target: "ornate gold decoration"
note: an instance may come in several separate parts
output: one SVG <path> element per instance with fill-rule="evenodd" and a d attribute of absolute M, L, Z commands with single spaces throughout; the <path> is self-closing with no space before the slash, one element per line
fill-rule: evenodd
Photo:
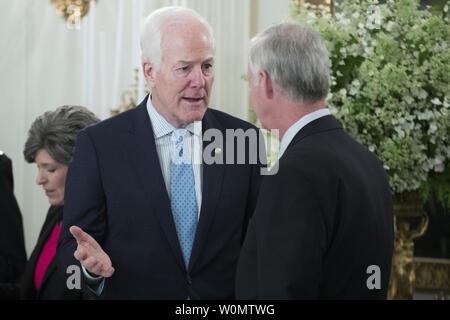
<path fill-rule="evenodd" d="M 86 15 L 89 11 L 90 1 L 94 0 L 51 0 L 51 2 L 55 4 L 57 13 L 61 16 L 67 21 L 72 20 L 76 20 L 80 19 Z"/>
<path fill-rule="evenodd" d="M 117 109 L 112 109 L 111 108 L 110 113 L 112 116 L 133 108 L 137 106 L 138 91 L 139 85 L 139 69 L 135 68 L 135 83 L 132 85 L 130 90 L 127 90 L 122 93 L 121 98 L 122 103 L 121 104 Z M 146 90 L 146 94 L 150 93 L 148 92 L 150 91 Z"/>
<path fill-rule="evenodd" d="M 400 194 L 396 194 L 394 198 L 394 213 L 396 217 L 419 217 L 423 215 L 423 202 L 418 192 L 416 191 L 407 191 Z"/>
<path fill-rule="evenodd" d="M 414 257 L 414 268 L 416 276 L 414 284 L 415 288 L 425 289 L 442 290 L 450 290 L 450 259 L 439 259 L 419 257 Z"/>
<path fill-rule="evenodd" d="M 388 298 L 391 299 L 413 299 L 414 289 L 423 289 L 442 290 L 435 298 L 437 299 L 445 299 L 450 298 L 445 294 L 445 290 L 450 291 L 450 260 L 414 257 L 414 240 L 420 237 L 426 232 L 429 221 L 427 214 L 423 211 L 423 204 L 422 200 L 417 192 L 405 192 L 395 196 L 394 209 L 396 230 L 394 242 L 394 249 Z M 411 220 L 422 217 L 417 227 L 411 230 Z"/>
<path fill-rule="evenodd" d="M 409 300 L 413 298 L 414 288 L 416 277 L 415 269 L 413 261 L 414 248 L 414 244 L 413 240 L 423 235 L 427 229 L 429 220 L 427 214 L 423 213 L 422 219 L 417 228 L 413 230 L 410 230 L 410 223 L 407 217 L 396 216 L 395 218 L 397 230 L 395 234 L 394 243 L 394 249 L 390 281 L 390 289 L 388 295 L 388 299 L 396 300 L 400 299 L 402 300 L 407 299 Z"/>

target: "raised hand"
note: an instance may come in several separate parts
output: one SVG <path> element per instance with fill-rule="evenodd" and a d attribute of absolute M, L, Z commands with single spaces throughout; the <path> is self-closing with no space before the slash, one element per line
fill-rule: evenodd
<path fill-rule="evenodd" d="M 74 253 L 75 257 L 88 272 L 98 276 L 109 277 L 113 276 L 114 270 L 111 261 L 109 257 L 103 250 L 96 240 L 89 235 L 80 228 L 76 226 L 72 226 L 69 230 L 76 240 L 78 245 L 77 249 Z"/>

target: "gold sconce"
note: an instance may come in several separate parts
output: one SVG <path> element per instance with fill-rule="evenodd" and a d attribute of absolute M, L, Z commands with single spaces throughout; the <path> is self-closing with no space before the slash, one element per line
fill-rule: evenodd
<path fill-rule="evenodd" d="M 133 108 L 137 106 L 138 100 L 137 102 L 138 97 L 139 79 L 139 70 L 137 67 L 135 70 L 134 68 L 135 76 L 135 82 L 132 86 L 131 84 L 131 89 L 129 90 L 124 91 L 121 96 L 121 105 L 116 109 L 110 109 L 110 112 L 111 116 L 118 114 L 122 112 Z M 149 93 L 149 89 L 145 90 L 145 94 Z"/>
<path fill-rule="evenodd" d="M 88 13 L 91 0 L 51 0 L 52 3 L 55 4 L 57 13 L 61 16 L 67 21 L 78 21 Z"/>

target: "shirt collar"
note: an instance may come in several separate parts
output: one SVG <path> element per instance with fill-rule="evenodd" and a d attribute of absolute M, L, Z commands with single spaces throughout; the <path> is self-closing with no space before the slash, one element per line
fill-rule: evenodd
<path fill-rule="evenodd" d="M 160 114 L 157 111 L 154 107 L 151 102 L 151 97 L 149 96 L 147 100 L 147 109 L 150 119 L 153 128 L 154 134 L 157 139 L 172 133 L 176 128 L 172 125 Z M 202 132 L 202 121 L 195 121 L 187 125 L 185 129 L 198 136 L 201 136 Z"/>
<path fill-rule="evenodd" d="M 305 126 L 311 122 L 320 118 L 327 115 L 331 114 L 328 108 L 324 108 L 326 109 L 321 109 L 308 114 L 301 118 L 288 129 L 284 135 L 281 141 L 279 154 L 278 158 L 280 159 L 289 145 L 292 140 L 299 131 Z"/>

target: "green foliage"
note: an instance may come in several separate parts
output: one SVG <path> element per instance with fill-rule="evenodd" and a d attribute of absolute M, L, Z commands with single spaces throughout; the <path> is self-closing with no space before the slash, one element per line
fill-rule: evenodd
<path fill-rule="evenodd" d="M 329 108 L 350 134 L 376 154 L 383 163 L 390 180 L 391 189 L 395 193 L 420 189 L 425 199 L 435 191 L 442 202 L 450 203 L 450 64 L 450 51 L 449 0 L 439 13 L 418 9 L 418 0 L 389 0 L 382 4 L 375 0 L 362 1 L 354 0 L 344 0 L 336 6 L 336 14 L 332 16 L 319 6 L 305 5 L 305 9 L 299 9 L 298 0 L 294 0 L 291 5 L 291 12 L 294 20 L 311 26 L 321 34 L 327 43 L 331 61 L 330 92 L 327 101 Z"/>

